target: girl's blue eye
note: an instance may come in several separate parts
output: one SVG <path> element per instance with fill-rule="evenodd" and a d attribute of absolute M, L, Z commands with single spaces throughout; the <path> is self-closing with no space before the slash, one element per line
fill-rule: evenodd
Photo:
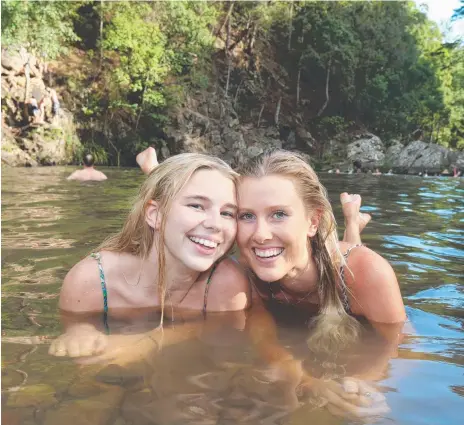
<path fill-rule="evenodd" d="M 254 215 L 250 213 L 242 213 L 241 215 L 240 213 L 239 219 L 242 220 L 248 221 L 253 219 L 254 217 Z"/>
<path fill-rule="evenodd" d="M 190 204 L 187 206 L 197 210 L 203 209 L 203 206 L 200 204 Z"/>
<path fill-rule="evenodd" d="M 287 215 L 284 211 L 277 211 L 273 214 L 273 218 L 278 219 L 282 219 L 288 216 Z"/>
<path fill-rule="evenodd" d="M 225 211 L 221 213 L 224 216 L 230 218 L 235 218 L 235 213 L 229 211 Z"/>

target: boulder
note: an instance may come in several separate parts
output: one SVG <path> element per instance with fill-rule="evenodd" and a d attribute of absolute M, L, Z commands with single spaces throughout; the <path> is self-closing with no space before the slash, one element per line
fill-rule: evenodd
<path fill-rule="evenodd" d="M 429 144 L 419 140 L 415 140 L 405 147 L 393 161 L 392 166 L 394 171 L 398 173 L 409 173 L 416 174 L 425 170 L 432 173 L 437 173 L 450 166 L 449 151 L 442 146 L 434 144 Z"/>
<path fill-rule="evenodd" d="M 379 137 L 369 133 L 365 133 L 357 140 L 348 144 L 347 149 L 347 154 L 348 160 L 353 161 L 357 160 L 361 162 L 363 167 L 371 169 L 378 167 L 383 166 L 385 159 L 385 148 Z"/>
<path fill-rule="evenodd" d="M 460 170 L 464 170 L 464 152 L 460 152 L 457 156 L 456 161 L 455 159 L 455 164 Z"/>
<path fill-rule="evenodd" d="M 387 149 L 385 156 L 385 166 L 390 167 L 398 157 L 404 148 L 403 144 L 397 140 L 392 140 L 389 147 Z"/>
<path fill-rule="evenodd" d="M 8 49 L 2 49 L 1 62 L 2 67 L 6 69 L 15 73 L 20 73 L 23 69 L 24 64 L 24 60 L 20 55 L 19 51 L 16 51 Z"/>
<path fill-rule="evenodd" d="M 448 157 L 449 162 L 451 167 L 456 167 L 461 170 L 464 170 L 464 152 L 452 151 L 450 151 Z"/>
<path fill-rule="evenodd" d="M 5 128 L 3 128 L 2 131 L 3 135 L 2 140 L 2 149 L 1 153 L 2 163 L 11 166 L 15 167 L 22 166 L 37 166 L 38 164 L 36 160 L 32 159 L 31 155 L 23 150 L 19 145 L 12 133 Z"/>
<path fill-rule="evenodd" d="M 300 126 L 298 126 L 296 130 L 295 136 L 296 146 L 306 152 L 312 152 L 314 151 L 317 144 L 316 140 L 314 138 L 309 131 L 307 131 L 304 127 Z"/>

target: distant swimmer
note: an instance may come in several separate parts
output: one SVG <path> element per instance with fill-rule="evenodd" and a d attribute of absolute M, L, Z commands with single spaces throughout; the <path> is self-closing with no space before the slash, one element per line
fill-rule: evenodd
<path fill-rule="evenodd" d="M 83 156 L 84 169 L 74 171 L 66 180 L 90 181 L 102 181 L 107 179 L 107 176 L 103 173 L 99 171 L 94 168 L 94 159 L 91 154 L 87 154 Z"/>
<path fill-rule="evenodd" d="M 141 152 L 136 156 L 136 161 L 139 166 L 143 172 L 143 173 L 148 175 L 158 164 L 157 156 L 156 151 L 153 147 L 149 147 Z"/>

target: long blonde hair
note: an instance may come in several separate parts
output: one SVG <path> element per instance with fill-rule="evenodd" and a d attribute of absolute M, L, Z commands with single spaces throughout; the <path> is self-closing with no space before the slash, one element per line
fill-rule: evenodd
<path fill-rule="evenodd" d="M 340 275 L 340 267 L 345 265 L 345 260 L 339 248 L 339 244 L 335 217 L 326 192 L 317 175 L 311 167 L 302 157 L 295 153 L 282 150 L 276 150 L 264 154 L 254 160 L 241 171 L 241 178 L 251 177 L 258 178 L 273 175 L 284 177 L 292 180 L 307 210 L 308 214 L 317 211 L 321 216 L 316 234 L 309 241 L 309 250 L 316 264 L 319 276 L 318 283 L 318 290 L 321 304 L 318 316 L 313 319 L 311 336 L 308 340 L 308 345 L 310 349 L 329 351 L 346 342 L 353 341 L 358 334 L 359 323 L 347 313 L 340 293 L 347 293 L 348 289 Z"/>
<path fill-rule="evenodd" d="M 146 260 L 155 241 L 155 230 L 146 222 L 145 215 L 146 208 L 150 201 L 155 201 L 162 215 L 160 224 L 157 251 L 159 269 L 158 274 L 158 291 L 161 307 L 161 326 L 163 322 L 166 288 L 166 260 L 164 243 L 166 220 L 172 206 L 172 202 L 189 181 L 195 172 L 202 170 L 215 170 L 220 172 L 235 183 L 237 182 L 238 174 L 232 170 L 230 166 L 221 159 L 207 155 L 196 153 L 183 153 L 169 158 L 155 168 L 141 186 L 131 209 L 121 231 L 110 237 L 99 246 L 98 250 L 129 253 Z"/>

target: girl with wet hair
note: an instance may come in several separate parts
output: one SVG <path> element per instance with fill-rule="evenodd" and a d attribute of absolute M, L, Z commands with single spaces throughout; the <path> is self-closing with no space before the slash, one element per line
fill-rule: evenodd
<path fill-rule="evenodd" d="M 397 347 L 399 332 L 406 318 L 404 306 L 395 273 L 387 261 L 364 245 L 338 241 L 336 223 L 326 191 L 315 172 L 301 157 L 294 153 L 280 150 L 261 155 L 242 168 L 238 192 L 239 205 L 237 243 L 243 262 L 249 269 L 253 284 L 253 306 L 247 325 L 262 356 L 288 378 L 293 375 L 295 384 L 305 379 L 301 361 L 295 360 L 292 354 L 277 343 L 277 333 L 273 319 L 266 312 L 270 311 L 285 318 L 310 324 L 311 330 L 307 343 L 311 352 L 316 353 L 328 362 L 351 343 L 357 342 L 360 328 L 356 315 L 365 318 L 391 342 L 390 346 Z M 308 387 L 320 383 L 307 376 Z M 340 394 L 339 388 L 333 387 Z"/>
<path fill-rule="evenodd" d="M 350 341 L 356 332 L 357 322 L 352 316 L 362 316 L 372 322 L 393 323 L 405 321 L 406 316 L 396 276 L 388 262 L 368 248 L 359 244 L 352 246 L 348 243 L 338 241 L 336 223 L 326 190 L 311 167 L 295 153 L 283 151 L 275 151 L 263 155 L 242 170 L 238 190 L 239 210 L 237 244 L 246 262 L 258 282 L 256 288 L 262 299 L 269 301 L 273 300 L 288 305 L 304 304 L 317 307 L 317 320 L 325 329 L 324 333 L 342 338 L 345 334 Z"/>
<path fill-rule="evenodd" d="M 103 313 L 104 330 L 110 334 L 107 317 L 109 311 L 120 312 L 131 309 L 157 309 L 160 313 L 162 327 L 165 314 L 186 311 L 195 311 L 200 313 L 244 310 L 249 305 L 249 282 L 238 264 L 227 257 L 235 239 L 237 226 L 236 216 L 237 205 L 235 184 L 238 176 L 224 161 L 207 155 L 187 153 L 171 157 L 158 166 L 143 183 L 121 230 L 100 245 L 97 250 L 74 266 L 66 276 L 61 291 L 59 305 L 62 311 L 70 313 Z M 82 335 L 81 343 L 70 325 L 64 336 L 53 343 L 49 352 L 55 355 L 68 355 L 75 357 L 97 354 L 103 351 L 99 334 L 95 334 L 94 343 L 89 336 L 89 327 Z"/>

